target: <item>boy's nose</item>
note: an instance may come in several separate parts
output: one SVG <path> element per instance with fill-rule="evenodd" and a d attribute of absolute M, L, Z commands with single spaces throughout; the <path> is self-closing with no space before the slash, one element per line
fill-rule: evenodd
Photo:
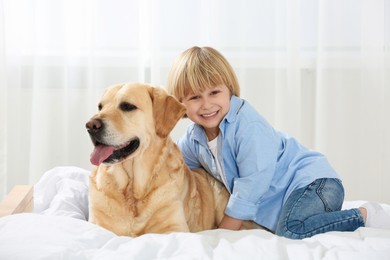
<path fill-rule="evenodd" d="M 211 107 L 211 104 L 208 99 L 203 99 L 202 105 L 202 109 L 207 109 Z"/>

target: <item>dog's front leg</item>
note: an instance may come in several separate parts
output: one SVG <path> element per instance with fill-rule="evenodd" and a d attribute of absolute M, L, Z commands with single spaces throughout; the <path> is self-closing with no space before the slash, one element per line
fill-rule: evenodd
<path fill-rule="evenodd" d="M 190 231 L 181 202 L 178 202 L 162 208 L 151 217 L 149 224 L 145 229 L 145 233 L 160 233 L 183 232 L 190 232 Z"/>

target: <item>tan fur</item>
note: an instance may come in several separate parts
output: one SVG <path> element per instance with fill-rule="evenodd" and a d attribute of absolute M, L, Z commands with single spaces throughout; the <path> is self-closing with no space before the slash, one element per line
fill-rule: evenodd
<path fill-rule="evenodd" d="M 122 161 L 114 164 L 107 164 L 103 163 L 93 169 L 90 178 L 90 221 L 114 232 L 119 235 L 138 236 L 147 233 L 165 233 L 177 231 L 188 231 L 193 232 L 216 228 L 222 218 L 229 195 L 225 188 L 217 181 L 202 170 L 191 171 L 186 165 L 179 149 L 168 135 L 185 112 L 185 108 L 173 97 L 168 95 L 162 88 L 138 84 L 123 84 L 110 87 L 105 93 L 101 101 L 102 109 L 91 119 L 99 119 L 104 122 L 109 133 L 107 142 L 114 145 L 119 145 L 136 136 L 140 139 L 140 146 L 135 152 Z M 124 112 L 117 108 L 123 100 L 136 106 L 137 110 Z"/>

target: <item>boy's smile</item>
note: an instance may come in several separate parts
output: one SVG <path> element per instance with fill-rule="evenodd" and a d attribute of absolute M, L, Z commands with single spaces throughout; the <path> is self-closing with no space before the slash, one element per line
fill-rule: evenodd
<path fill-rule="evenodd" d="M 210 118 L 210 120 L 214 118 L 214 116 L 219 112 L 212 112 L 214 113 L 206 114 L 201 115 L 207 120 L 209 120 Z"/>
<path fill-rule="evenodd" d="M 207 88 L 205 91 L 197 93 L 191 93 L 183 98 L 182 102 L 185 106 L 187 110 L 186 113 L 189 119 L 203 127 L 209 140 L 211 140 L 217 137 L 219 133 L 219 125 L 222 120 L 228 112 L 230 107 L 230 99 L 231 95 L 229 89 L 224 85 L 218 85 L 218 86 Z"/>

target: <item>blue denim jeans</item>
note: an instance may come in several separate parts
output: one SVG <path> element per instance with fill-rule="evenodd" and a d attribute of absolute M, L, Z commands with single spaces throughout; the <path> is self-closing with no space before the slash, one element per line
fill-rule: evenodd
<path fill-rule="evenodd" d="M 301 239 L 310 237 L 316 234 L 332 231 L 353 231 L 360 227 L 364 226 L 364 219 L 359 209 L 341 210 L 344 198 L 344 189 L 339 179 L 325 178 L 318 179 L 305 187 L 298 189 L 291 193 L 285 204 L 283 205 L 281 213 L 275 233 L 278 235 L 293 239 Z"/>

